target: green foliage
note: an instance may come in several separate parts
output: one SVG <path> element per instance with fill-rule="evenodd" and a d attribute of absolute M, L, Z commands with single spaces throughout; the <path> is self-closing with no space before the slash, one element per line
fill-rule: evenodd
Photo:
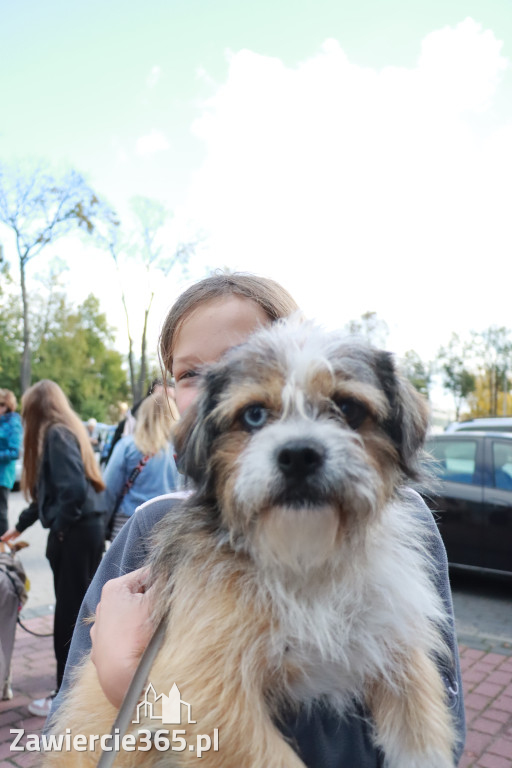
<path fill-rule="evenodd" d="M 469 344 L 461 341 L 458 335 L 454 333 L 446 347 L 441 347 L 438 352 L 437 359 L 442 375 L 444 389 L 453 396 L 455 408 L 455 419 L 459 421 L 461 408 L 464 401 L 468 401 L 469 396 L 475 391 L 476 383 L 475 375 L 467 367 L 467 361 L 471 348 Z"/>
<path fill-rule="evenodd" d="M 20 393 L 20 361 L 23 341 L 22 336 L 22 312 L 20 299 L 14 291 L 14 286 L 7 265 L 2 265 L 0 269 L 0 387 L 11 389 L 19 399 Z"/>
<path fill-rule="evenodd" d="M 40 336 L 33 362 L 33 376 L 36 381 L 45 378 L 53 379 L 60 385 L 69 398 L 75 410 L 85 419 L 93 416 L 100 422 L 109 418 L 109 409 L 113 404 L 126 399 L 129 392 L 121 354 L 110 348 L 114 336 L 107 323 L 105 314 L 100 312 L 99 300 L 91 294 L 75 312 L 69 307 L 64 296 L 59 294 L 53 301 Z"/>
<path fill-rule="evenodd" d="M 490 409 L 490 403 L 491 401 L 488 376 L 484 375 L 475 375 L 475 386 L 473 391 L 467 397 L 468 411 L 464 418 L 474 418 L 487 417 L 493 415 L 510 415 L 512 412 L 512 399 L 510 395 L 505 396 L 502 392 L 498 393 L 497 400 L 498 407 L 496 414 L 491 414 Z"/>
<path fill-rule="evenodd" d="M 401 366 L 402 371 L 404 375 L 420 393 L 428 397 L 432 374 L 432 365 L 423 361 L 415 350 L 410 350 L 405 353 Z"/>
<path fill-rule="evenodd" d="M 14 236 L 20 273 L 20 286 L 23 309 L 23 347 L 21 363 L 21 387 L 23 392 L 31 383 L 32 342 L 30 320 L 30 299 L 27 288 L 26 271 L 29 262 L 51 243 L 75 230 L 93 233 L 98 221 L 113 221 L 113 214 L 99 199 L 80 174 L 73 170 L 59 177 L 54 176 L 47 168 L 47 164 L 17 166 L 0 163 L 0 222 L 10 228 Z"/>
<path fill-rule="evenodd" d="M 473 333 L 473 343 L 478 352 L 480 373 L 487 379 L 488 405 L 488 415 L 494 416 L 498 415 L 499 393 L 508 388 L 507 381 L 507 373 L 511 368 L 512 344 L 511 331 L 505 327 L 491 326 L 479 334 Z"/>

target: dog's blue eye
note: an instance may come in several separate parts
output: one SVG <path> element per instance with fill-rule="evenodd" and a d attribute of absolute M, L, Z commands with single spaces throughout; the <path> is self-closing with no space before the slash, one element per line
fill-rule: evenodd
<path fill-rule="evenodd" d="M 241 419 L 244 425 L 251 430 L 262 428 L 267 421 L 268 413 L 267 409 L 260 405 L 251 405 L 243 411 Z"/>
<path fill-rule="evenodd" d="M 354 399 L 348 398 L 340 398 L 335 401 L 338 408 L 342 413 L 349 427 L 355 430 L 362 424 L 368 414 L 367 408 Z"/>

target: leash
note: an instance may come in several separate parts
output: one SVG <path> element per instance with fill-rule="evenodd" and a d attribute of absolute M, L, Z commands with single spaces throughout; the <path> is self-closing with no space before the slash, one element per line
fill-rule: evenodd
<path fill-rule="evenodd" d="M 1 567 L 0 570 L 7 576 L 10 581 L 19 603 L 18 612 L 22 606 L 22 601 L 21 592 L 17 590 L 19 589 L 11 573 L 9 568 L 5 567 Z M 17 618 L 17 623 L 23 630 L 32 635 L 38 637 L 49 637 L 53 636 L 53 632 L 43 634 L 34 632 L 24 625 L 21 620 L 19 612 Z"/>
<path fill-rule="evenodd" d="M 165 618 L 163 618 L 154 633 L 140 660 L 132 680 L 124 698 L 120 709 L 111 729 L 112 745 L 117 731 L 118 738 L 122 740 L 130 723 L 134 711 L 138 703 L 149 674 L 150 669 L 163 642 L 165 631 Z M 117 755 L 116 750 L 107 751 L 103 750 L 96 768 L 109 768 L 113 765 Z"/>
<path fill-rule="evenodd" d="M 49 637 L 53 636 L 54 632 L 46 633 L 37 633 L 31 630 L 23 624 L 19 615 L 18 614 L 17 621 L 18 625 L 25 631 L 30 634 L 36 637 Z"/>

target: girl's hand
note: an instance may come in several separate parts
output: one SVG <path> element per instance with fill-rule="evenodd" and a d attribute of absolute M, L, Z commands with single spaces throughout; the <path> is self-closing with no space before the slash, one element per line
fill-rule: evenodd
<path fill-rule="evenodd" d="M 151 590 L 146 591 L 147 569 L 142 568 L 123 576 L 110 580 L 104 585 L 99 603 L 96 610 L 95 622 L 91 629 L 92 652 L 91 659 L 95 665 L 99 681 L 105 695 L 112 705 L 119 709 L 137 667 L 140 657 L 151 639 L 154 629 L 151 621 L 152 603 Z"/>

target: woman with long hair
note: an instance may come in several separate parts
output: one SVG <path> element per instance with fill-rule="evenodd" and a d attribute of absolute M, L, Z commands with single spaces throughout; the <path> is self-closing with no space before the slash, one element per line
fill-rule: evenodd
<path fill-rule="evenodd" d="M 61 684 L 73 630 L 83 598 L 101 559 L 104 547 L 105 503 L 103 492 L 105 486 L 85 428 L 77 414 L 73 411 L 63 391 L 54 381 L 42 380 L 27 390 L 22 399 L 22 417 L 24 424 L 24 450 L 21 488 L 30 504 L 20 515 L 15 527 L 7 531 L 1 538 L 5 541 L 13 540 L 38 519 L 49 531 L 46 554 L 53 572 L 55 593 L 54 646 L 57 664 L 57 691 Z M 50 708 L 54 693 L 45 699 L 35 700 L 28 708 L 33 715 L 45 716 Z"/>
<path fill-rule="evenodd" d="M 0 393 L 0 537 L 8 528 L 8 495 L 15 482 L 15 466 L 19 453 L 22 437 L 22 428 L 20 416 L 16 413 L 17 401 L 13 391 L 1 388 Z"/>
<path fill-rule="evenodd" d="M 150 499 L 176 490 L 178 483 L 178 475 L 172 445 L 170 441 L 172 425 L 179 418 L 170 388 L 166 398 L 163 386 L 157 386 L 151 395 L 145 398 L 138 409 L 134 433 L 123 438 L 116 444 L 104 474 L 106 490 L 107 505 L 112 515 L 110 536 L 113 540 L 118 532 L 133 514 L 139 505 Z"/>

